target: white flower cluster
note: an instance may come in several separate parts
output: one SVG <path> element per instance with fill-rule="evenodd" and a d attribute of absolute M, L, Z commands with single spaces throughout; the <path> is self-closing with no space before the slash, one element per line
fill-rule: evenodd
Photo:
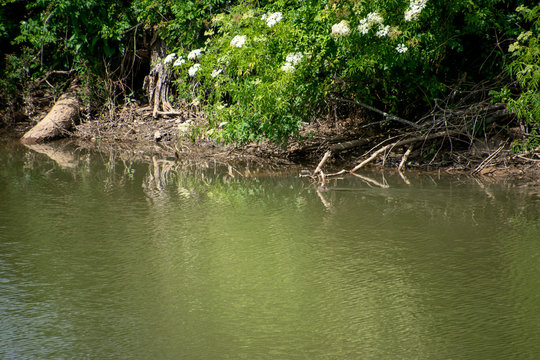
<path fill-rule="evenodd" d="M 416 20 L 419 16 L 422 11 L 426 6 L 427 0 L 410 0 L 409 8 L 405 11 L 405 13 L 404 17 L 406 21 Z"/>
<path fill-rule="evenodd" d="M 384 36 L 388 35 L 390 28 L 390 26 L 389 25 L 383 26 L 385 25 L 381 24 L 380 23 L 378 31 L 376 32 L 376 36 L 380 37 L 384 37 Z"/>
<path fill-rule="evenodd" d="M 294 65 L 288 62 L 286 62 L 281 68 L 282 71 L 288 73 L 292 73 L 295 69 Z"/>
<path fill-rule="evenodd" d="M 184 60 L 182 56 L 180 56 L 180 58 L 179 56 L 175 62 L 174 61 L 173 67 L 178 67 L 185 63 L 185 58 Z"/>
<path fill-rule="evenodd" d="M 281 68 L 282 71 L 289 73 L 293 72 L 295 70 L 295 66 L 299 64 L 303 58 L 303 54 L 299 52 L 295 52 L 297 53 L 289 53 L 286 57 L 286 61 L 282 67 Z"/>
<path fill-rule="evenodd" d="M 203 51 L 203 49 L 195 49 L 197 50 L 193 50 L 188 54 L 187 58 L 190 60 L 193 60 L 198 59 L 201 55 Z"/>
<path fill-rule="evenodd" d="M 381 25 L 379 31 L 381 30 L 382 24 L 384 20 L 381 15 L 377 12 L 371 12 L 364 18 L 360 20 L 360 24 L 358 27 L 358 31 L 362 34 L 367 34 L 372 26 L 376 24 L 380 24 Z"/>
<path fill-rule="evenodd" d="M 384 21 L 381 15 L 377 12 L 372 12 L 368 14 L 366 18 L 367 18 L 368 22 L 372 24 L 379 23 L 379 24 L 383 22 Z"/>
<path fill-rule="evenodd" d="M 163 61 L 164 64 L 167 65 L 171 64 L 174 59 L 176 58 L 176 54 L 174 53 L 170 53 L 172 54 L 167 55 Z"/>
<path fill-rule="evenodd" d="M 345 20 L 343 20 L 339 23 L 333 25 L 331 29 L 332 35 L 337 36 L 345 36 L 343 37 L 349 36 L 350 33 L 349 22 Z"/>
<path fill-rule="evenodd" d="M 190 77 L 194 77 L 199 69 L 200 68 L 200 64 L 194 64 L 193 66 L 188 69 L 188 74 Z"/>
<path fill-rule="evenodd" d="M 222 71 L 222 69 L 217 69 L 219 70 L 214 70 L 211 75 L 213 79 L 214 78 L 217 77 Z"/>
<path fill-rule="evenodd" d="M 405 44 L 401 43 L 399 44 L 398 44 L 396 48 L 395 48 L 398 53 L 404 53 L 408 51 L 407 45 L 406 47 Z"/>
<path fill-rule="evenodd" d="M 237 35 L 231 40 L 230 45 L 233 47 L 241 48 L 245 44 L 247 37 L 244 35 Z"/>
<path fill-rule="evenodd" d="M 292 65 L 296 65 L 300 63 L 300 62 L 303 58 L 303 54 L 299 52 L 295 52 L 297 53 L 289 53 L 286 57 L 286 62 L 288 62 L 292 64 Z"/>
<path fill-rule="evenodd" d="M 266 14 L 261 17 L 261 20 L 266 21 L 268 27 L 272 27 L 278 23 L 282 20 L 283 16 L 281 12 L 276 12 L 267 16 Z"/>

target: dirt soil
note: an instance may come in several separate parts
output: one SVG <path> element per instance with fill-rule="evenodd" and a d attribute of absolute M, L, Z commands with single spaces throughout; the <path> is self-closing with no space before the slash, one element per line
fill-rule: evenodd
<path fill-rule="evenodd" d="M 161 116 L 156 119 L 152 117 L 152 113 L 150 109 L 133 104 L 122 109 L 113 120 L 105 118 L 83 122 L 75 127 L 72 137 L 78 139 L 80 147 L 86 147 L 94 145 L 103 148 L 109 148 L 124 149 L 129 152 L 143 154 L 155 154 L 170 158 L 175 158 L 184 160 L 213 159 L 217 161 L 248 161 L 274 165 L 291 165 L 295 163 L 287 157 L 287 151 L 267 144 L 249 145 L 240 147 L 232 145 L 222 145 L 205 138 L 192 139 L 189 131 L 205 124 L 204 115 L 193 110 L 183 112 L 181 115 L 169 116 Z"/>

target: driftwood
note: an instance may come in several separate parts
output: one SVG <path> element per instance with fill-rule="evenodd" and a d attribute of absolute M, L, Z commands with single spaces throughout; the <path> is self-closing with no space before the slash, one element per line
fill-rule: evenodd
<path fill-rule="evenodd" d="M 318 173 L 321 172 L 322 167 L 327 160 L 331 155 L 331 151 L 327 151 L 324 155 L 322 159 L 319 163 L 314 172 L 313 171 L 313 176 L 317 176 Z"/>
<path fill-rule="evenodd" d="M 39 143 L 59 138 L 66 136 L 79 119 L 80 104 L 77 95 L 77 85 L 73 83 L 66 93 L 61 96 L 46 116 L 36 125 L 26 133 L 22 137 L 21 141 L 26 144 Z"/>
<path fill-rule="evenodd" d="M 404 154 L 400 163 L 398 167 L 398 170 L 401 174 L 401 172 L 403 169 L 409 156 L 412 151 L 413 147 L 413 145 L 411 145 Z"/>

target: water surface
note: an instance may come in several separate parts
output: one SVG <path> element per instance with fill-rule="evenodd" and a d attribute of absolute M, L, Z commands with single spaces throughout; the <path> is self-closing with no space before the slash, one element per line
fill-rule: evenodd
<path fill-rule="evenodd" d="M 112 358 L 147 359 L 530 359 L 540 358 L 540 239 L 538 224 L 540 202 L 536 190 L 509 182 L 497 183 L 465 177 L 441 177 L 409 173 L 408 184 L 396 174 L 364 173 L 364 178 L 348 177 L 330 182 L 328 191 L 318 191 L 294 169 L 285 175 L 249 164 L 227 166 L 209 161 L 195 164 L 158 159 L 137 162 L 117 154 L 71 149 L 33 150 L 6 141 L 0 142 L 0 359 Z"/>

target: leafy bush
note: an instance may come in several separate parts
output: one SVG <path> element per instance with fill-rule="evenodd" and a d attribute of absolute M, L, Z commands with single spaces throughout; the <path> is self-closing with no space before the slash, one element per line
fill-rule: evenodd
<path fill-rule="evenodd" d="M 249 2 L 231 6 L 227 12 L 214 15 L 205 33 L 207 39 L 201 49 L 202 56 L 189 58 L 183 42 L 172 49 L 179 57 L 174 68 L 178 77 L 176 84 L 179 96 L 196 104 L 203 104 L 214 126 L 221 125 L 222 131 L 218 133 L 222 140 L 244 142 L 266 138 L 278 142 L 286 142 L 290 135 L 297 134 L 303 123 L 317 116 L 331 98 L 342 98 L 378 106 L 384 110 L 404 114 L 416 114 L 428 108 L 432 100 L 446 92 L 446 83 L 455 81 L 466 71 L 473 80 L 499 73 L 503 62 L 503 53 L 497 50 L 495 39 L 485 34 L 489 31 L 508 31 L 508 4 L 497 0 L 485 0 L 481 2 L 429 0 L 394 1 L 384 0 L 369 2 L 316 0 L 297 2 L 280 0 L 258 7 Z"/>
<path fill-rule="evenodd" d="M 510 73 L 517 81 L 521 88 L 521 92 L 517 98 L 508 98 L 508 109 L 520 119 L 528 129 L 529 135 L 522 144 L 514 144 L 515 149 L 534 150 L 539 144 L 538 136 L 540 133 L 540 94 L 539 90 L 540 76 L 540 5 L 531 9 L 523 6 L 518 7 L 517 11 L 523 16 L 525 23 L 530 25 L 530 28 L 522 30 L 514 43 L 510 45 L 509 50 L 513 61 L 509 64 L 508 69 Z"/>
<path fill-rule="evenodd" d="M 219 11 L 223 11 L 229 6 L 232 1 L 228 0 L 188 0 L 184 1 L 170 0 L 136 0 L 132 2 L 130 10 L 136 15 L 137 20 L 151 26 L 155 26 L 163 39 L 169 44 L 173 43 L 181 47 L 189 47 L 201 45 L 204 40 L 204 32 L 212 16 Z"/>

